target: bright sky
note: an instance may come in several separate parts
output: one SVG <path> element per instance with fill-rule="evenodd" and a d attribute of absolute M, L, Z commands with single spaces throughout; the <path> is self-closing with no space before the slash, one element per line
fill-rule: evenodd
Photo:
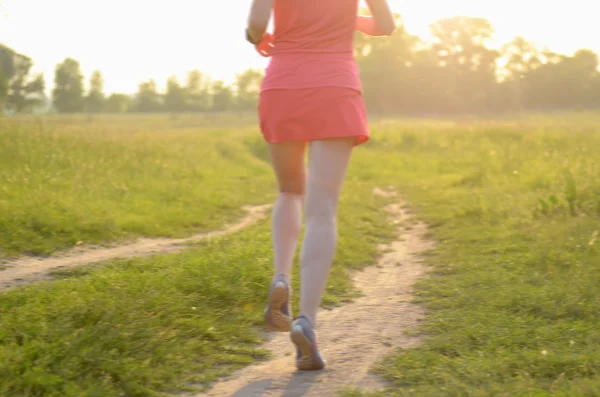
<path fill-rule="evenodd" d="M 105 91 L 134 93 L 141 81 L 154 78 L 161 90 L 169 76 L 174 74 L 183 79 L 188 70 L 199 69 L 215 78 L 231 82 L 236 74 L 250 67 L 264 67 L 265 61 L 244 40 L 245 21 L 251 0 L 174 0 L 155 2 L 151 0 L 0 0 L 0 42 L 32 58 L 34 62 L 34 72 L 45 72 L 48 87 L 53 84 L 53 71 L 56 64 L 69 56 L 78 60 L 87 79 L 94 69 L 100 70 L 105 78 Z M 409 32 L 427 38 L 429 24 L 442 17 L 460 15 L 485 17 L 493 23 L 497 31 L 496 38 L 500 43 L 509 42 L 514 35 L 521 35 L 542 47 L 546 46 L 555 51 L 570 54 L 580 48 L 590 48 L 600 53 L 600 26 L 597 22 L 597 0 L 575 0 L 556 2 L 545 0 L 389 0 L 394 10 L 402 14 Z"/>

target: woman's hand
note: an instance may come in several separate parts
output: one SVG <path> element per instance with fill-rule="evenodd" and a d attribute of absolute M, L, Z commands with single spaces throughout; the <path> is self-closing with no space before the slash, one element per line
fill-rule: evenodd
<path fill-rule="evenodd" d="M 260 55 L 264 57 L 269 57 L 271 56 L 271 52 L 274 47 L 274 39 L 275 39 L 273 35 L 267 32 L 263 35 L 263 36 L 262 40 L 257 44 L 256 43 L 255 48 Z"/>
<path fill-rule="evenodd" d="M 248 18 L 248 22 L 247 26 L 246 35 L 247 40 L 254 44 L 256 51 L 262 56 L 269 57 L 274 46 L 274 36 L 266 31 L 271 15 L 273 4 L 273 0 L 253 0 Z M 262 39 L 257 41 L 257 37 Z"/>

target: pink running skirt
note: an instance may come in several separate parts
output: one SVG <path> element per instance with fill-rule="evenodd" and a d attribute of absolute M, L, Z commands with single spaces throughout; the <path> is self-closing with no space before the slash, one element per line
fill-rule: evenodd
<path fill-rule="evenodd" d="M 355 146 L 369 141 L 367 114 L 364 101 L 360 92 L 350 88 L 332 86 L 328 87 L 290 89 L 269 89 L 260 93 L 259 112 L 260 126 L 263 137 L 268 143 L 279 143 L 287 141 L 308 141 L 332 138 L 355 137 Z"/>

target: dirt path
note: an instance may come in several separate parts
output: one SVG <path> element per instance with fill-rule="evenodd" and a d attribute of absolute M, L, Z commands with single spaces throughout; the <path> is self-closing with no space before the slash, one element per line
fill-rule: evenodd
<path fill-rule="evenodd" d="M 207 393 L 194 396 L 214 396 L 254 397 L 278 396 L 286 397 L 313 396 L 324 397 L 335 396 L 339 389 L 345 387 L 359 387 L 365 390 L 376 390 L 385 386 L 384 382 L 370 371 L 373 365 L 397 347 L 411 347 L 419 343 L 419 338 L 407 336 L 404 332 L 414 328 L 423 316 L 423 309 L 409 302 L 412 298 L 412 284 L 426 271 L 419 256 L 434 245 L 425 239 L 426 226 L 413 220 L 401 201 L 386 208 L 397 227 L 397 240 L 381 247 L 384 253 L 377 265 L 355 274 L 354 282 L 364 295 L 351 303 L 330 311 L 321 310 L 319 320 L 318 337 L 322 352 L 328 366 L 324 371 L 302 373 L 294 369 L 294 351 L 288 334 L 276 334 L 264 346 L 274 354 L 272 359 L 246 368 L 217 384 Z M 394 192 L 377 189 L 374 193 L 386 197 L 394 196 Z"/>
<path fill-rule="evenodd" d="M 197 234 L 187 238 L 179 239 L 169 239 L 165 238 L 153 239 L 146 238 L 138 240 L 131 244 L 112 247 L 82 247 L 57 255 L 46 258 L 25 258 L 1 263 L 5 270 L 0 270 L 0 291 L 16 287 L 24 283 L 38 280 L 47 276 L 49 271 L 60 268 L 65 268 L 108 261 L 116 259 L 120 259 L 152 255 L 179 251 L 185 248 L 186 244 L 197 242 L 209 238 L 217 237 L 238 231 L 252 224 L 265 217 L 270 205 L 244 207 L 247 213 L 244 217 L 234 224 L 227 225 L 220 230 Z"/>

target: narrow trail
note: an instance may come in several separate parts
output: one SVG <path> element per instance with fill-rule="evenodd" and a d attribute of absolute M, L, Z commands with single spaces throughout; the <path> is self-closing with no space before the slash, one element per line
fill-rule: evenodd
<path fill-rule="evenodd" d="M 332 310 L 321 310 L 319 316 L 318 339 L 327 367 L 324 371 L 306 372 L 296 371 L 294 364 L 294 350 L 287 333 L 273 334 L 264 347 L 272 352 L 272 359 L 244 368 L 218 383 L 208 392 L 193 397 L 211 396 L 218 397 L 259 397 L 275 396 L 286 397 L 315 396 L 322 397 L 335 396 L 339 389 L 346 387 L 359 387 L 364 390 L 374 391 L 385 387 L 384 380 L 370 372 L 374 364 L 398 347 L 409 348 L 417 345 L 420 341 L 419 337 L 409 336 L 404 332 L 415 328 L 423 316 L 424 310 L 411 302 L 413 284 L 426 270 L 420 255 L 433 247 L 433 243 L 425 238 L 426 226 L 413 220 L 403 202 L 399 201 L 386 208 L 393 223 L 397 225 L 396 241 L 381 246 L 383 254 L 377 265 L 356 273 L 354 279 L 355 285 L 364 295 L 353 302 Z M 373 194 L 389 197 L 396 196 L 395 192 L 376 189 Z"/>
<path fill-rule="evenodd" d="M 236 232 L 251 225 L 264 218 L 271 207 L 270 205 L 250 206 L 244 207 L 246 215 L 235 223 L 227 225 L 219 230 L 202 233 L 180 239 L 156 238 L 146 238 L 140 239 L 131 244 L 109 247 L 83 247 L 71 250 L 61 254 L 45 258 L 35 258 L 27 257 L 1 263 L 5 270 L 0 270 L 0 291 L 16 287 L 23 284 L 41 279 L 48 276 L 48 272 L 55 269 L 72 267 L 109 261 L 111 260 L 145 256 L 181 251 L 188 244 L 211 238 L 217 237 Z"/>

